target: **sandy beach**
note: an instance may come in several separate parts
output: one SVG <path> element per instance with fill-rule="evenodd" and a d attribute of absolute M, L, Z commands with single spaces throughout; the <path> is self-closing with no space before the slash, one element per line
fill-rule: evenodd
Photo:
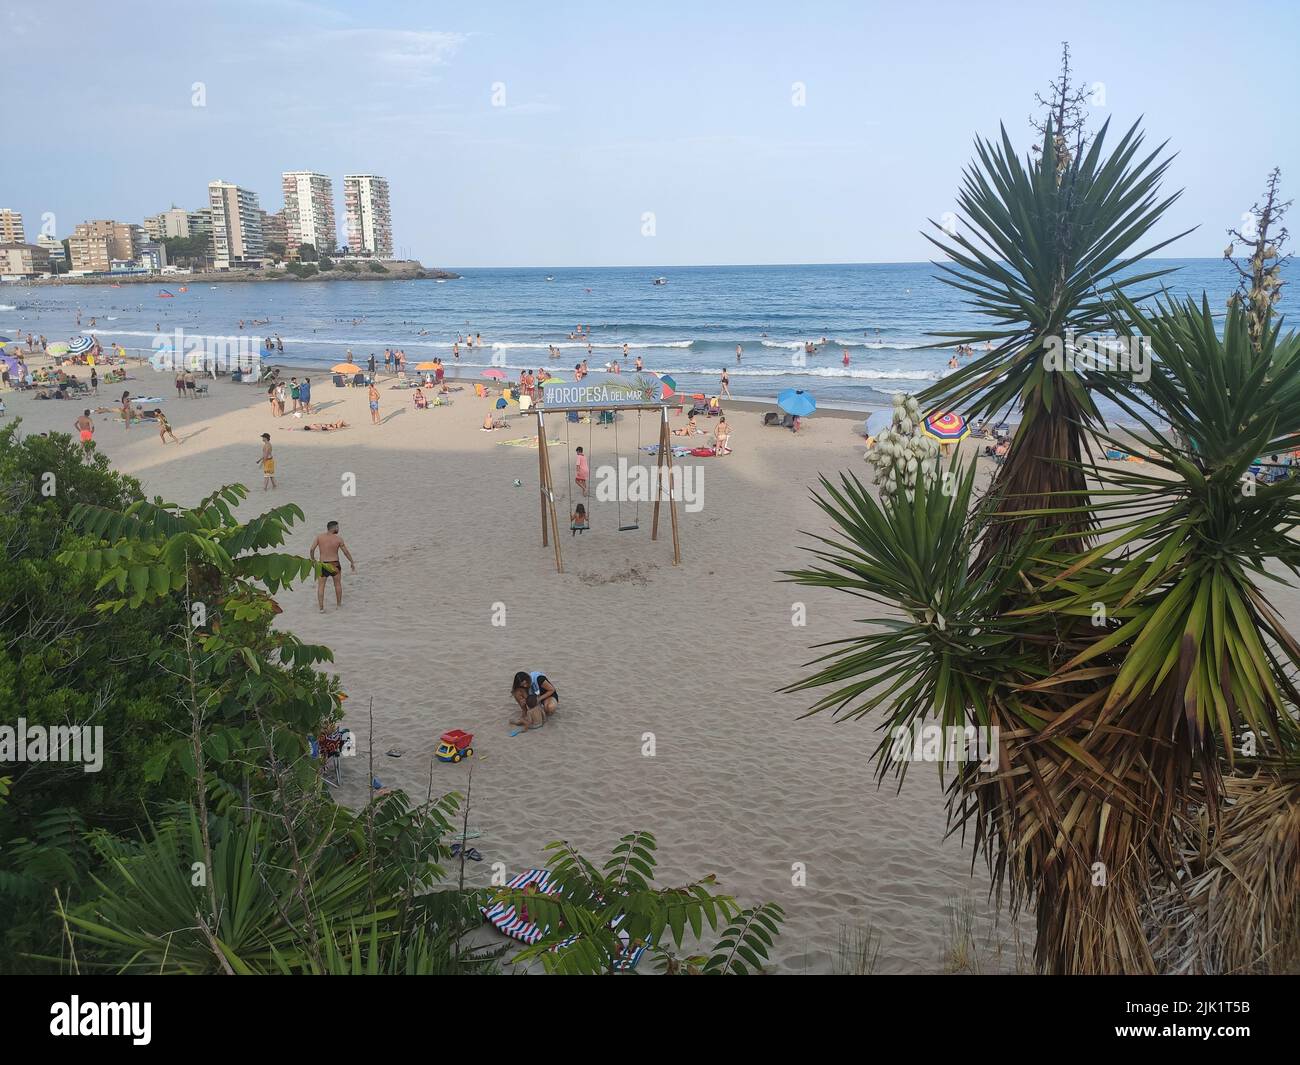
<path fill-rule="evenodd" d="M 247 510 L 293 502 L 307 515 L 288 548 L 304 554 L 328 520 L 336 520 L 357 562 L 357 574 L 345 573 L 344 607 L 320 613 L 310 584 L 280 595 L 281 625 L 333 649 L 359 756 L 343 761 L 341 800 L 359 806 L 366 798 L 368 743 L 380 783 L 424 797 L 438 736 L 455 727 L 475 734 L 470 824 L 484 861 L 467 865 L 470 883 L 487 885 L 498 861 L 509 874 L 542 863 L 545 843 L 565 838 L 597 858 L 624 832 L 645 828 L 657 835 L 665 885 L 712 872 L 744 905 L 770 899 L 785 908 L 788 920 L 773 957 L 778 972 L 832 972 L 842 929 L 872 926 L 880 933 L 879 973 L 940 972 L 952 969 L 954 909 L 973 919 L 983 972 L 1016 969 L 1016 936 L 1004 915 L 994 928 L 982 868 L 971 877 L 969 852 L 944 836 L 943 803 L 934 765 L 914 766 L 901 792 L 876 786 L 868 761 L 878 735 L 864 723 L 836 724 L 826 715 L 798 721 L 807 700 L 774 692 L 799 677 L 815 643 L 851 634 L 861 609 L 847 598 L 781 584 L 779 570 L 801 565 L 801 531 L 827 528 L 808 492 L 820 475 L 867 474 L 858 416 L 818 414 L 797 434 L 761 426 L 761 406 L 726 404 L 734 432 L 730 457 L 683 460 L 702 475 L 702 507 L 693 513 L 679 507 L 683 563 L 674 567 L 666 513 L 657 543 L 650 540 L 649 504 L 642 503 L 638 531 L 619 533 L 615 503 L 590 503 L 593 530 L 576 538 L 567 529 L 564 448 L 588 445 L 593 469 L 615 460 L 610 427 L 570 426 L 550 418 L 566 573 L 556 574 L 552 550 L 540 544 L 536 449 L 502 444 L 533 435 L 531 417 L 489 434 L 477 428 L 495 402 L 462 390 L 450 406 L 417 412 L 410 393 L 382 387 L 381 426 L 370 425 L 364 389 L 341 389 L 316 376 L 311 419 L 273 418 L 263 389 L 219 380 L 207 398 L 177 401 L 169 377 L 144 367 L 94 401 L 41 402 L 28 393 L 5 392 L 10 417 L 22 416 L 24 432 L 67 431 L 85 406 L 110 405 L 121 390 L 164 397 L 168 419 L 183 443 L 162 445 L 151 422 L 124 429 L 117 415 L 95 414 L 95 445 L 150 493 L 189 505 L 219 485 L 240 481 L 252 490 Z M 542 670 L 556 682 L 562 709 L 543 729 L 511 737 L 509 683 L 516 670 Z M 279 489 L 264 494 L 257 465 L 261 432 L 272 435 Z M 466 789 L 470 765 L 434 764 L 434 792 Z M 635 462 L 636 415 L 627 414 L 618 427 L 622 456 Z M 352 428 L 329 434 L 284 430 L 340 418 Z M 657 428 L 646 414 L 641 442 L 653 442 Z M 798 602 L 806 604 L 806 627 L 791 624 Z"/>

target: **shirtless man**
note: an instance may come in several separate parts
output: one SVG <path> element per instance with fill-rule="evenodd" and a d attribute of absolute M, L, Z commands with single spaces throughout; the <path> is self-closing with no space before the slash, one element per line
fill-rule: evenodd
<path fill-rule="evenodd" d="M 256 461 L 262 468 L 264 479 L 264 491 L 278 487 L 275 478 L 276 467 L 271 444 L 269 433 L 261 433 L 262 445 L 261 457 Z"/>
<path fill-rule="evenodd" d="M 90 409 L 85 409 L 81 417 L 75 420 L 74 426 L 78 432 L 80 440 L 84 446 L 88 449 L 93 439 L 94 431 L 94 427 L 93 422 L 90 416 Z"/>
<path fill-rule="evenodd" d="M 317 589 L 318 605 L 321 612 L 325 612 L 324 599 L 327 579 L 332 577 L 336 596 L 336 607 L 341 608 L 342 598 L 341 565 L 339 558 L 340 551 L 348 559 L 352 573 L 356 572 L 355 562 L 342 538 L 338 533 L 339 525 L 338 521 L 328 521 L 326 532 L 318 535 L 313 542 L 308 556 L 315 561 L 319 549 L 321 566 Z"/>

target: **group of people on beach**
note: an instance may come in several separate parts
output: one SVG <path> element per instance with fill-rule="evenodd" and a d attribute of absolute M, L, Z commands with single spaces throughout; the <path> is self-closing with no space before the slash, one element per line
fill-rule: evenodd
<path fill-rule="evenodd" d="M 280 417 L 286 414 L 286 402 L 292 403 L 292 413 L 311 414 L 311 382 L 308 376 L 301 381 L 294 375 L 287 384 L 277 374 L 273 382 L 266 391 L 273 417 Z"/>

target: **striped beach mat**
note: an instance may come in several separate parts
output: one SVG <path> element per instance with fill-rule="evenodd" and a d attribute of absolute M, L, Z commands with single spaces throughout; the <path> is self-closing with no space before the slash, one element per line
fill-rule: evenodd
<path fill-rule="evenodd" d="M 550 926 L 540 927 L 525 913 L 521 913 L 513 903 L 499 902 L 487 907 L 480 908 L 486 920 L 504 934 L 528 945 L 535 944 L 545 933 Z M 538 894 L 548 895 L 555 894 L 560 886 L 551 881 L 549 871 L 544 869 L 531 869 L 517 875 L 505 884 L 508 889 L 520 890 L 534 884 Z M 644 952 L 646 945 L 642 944 L 629 954 L 626 950 L 628 939 L 627 934 L 619 933 L 625 948 L 624 955 L 615 962 L 615 969 L 622 971 L 634 969 Z M 551 949 L 558 950 L 573 942 L 576 936 L 561 942 Z M 621 920 L 621 916 L 612 923 L 616 926 Z"/>

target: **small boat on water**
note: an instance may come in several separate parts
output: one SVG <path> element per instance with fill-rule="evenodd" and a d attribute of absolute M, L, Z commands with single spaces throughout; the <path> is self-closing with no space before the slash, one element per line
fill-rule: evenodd
<path fill-rule="evenodd" d="M 546 275 L 544 279 L 547 282 L 553 282 L 555 278 L 551 275 Z"/>
<path fill-rule="evenodd" d="M 657 277 L 652 280 L 652 284 L 657 286 L 666 285 L 668 284 L 668 279 L 665 277 Z"/>

